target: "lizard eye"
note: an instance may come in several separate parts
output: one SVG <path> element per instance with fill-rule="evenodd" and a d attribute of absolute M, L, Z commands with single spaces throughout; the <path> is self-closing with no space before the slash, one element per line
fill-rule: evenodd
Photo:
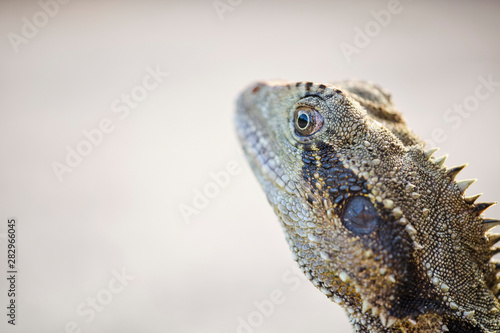
<path fill-rule="evenodd" d="M 309 136 L 319 131 L 323 125 L 323 118 L 319 112 L 314 109 L 307 107 L 301 106 L 296 109 L 294 115 L 294 125 L 296 134 L 302 136 Z"/>
<path fill-rule="evenodd" d="M 343 212 L 341 219 L 345 227 L 356 234 L 368 234 L 374 230 L 377 226 L 379 221 L 379 216 L 373 204 L 368 198 L 361 196 L 357 196 L 350 200 L 347 204 Z"/>

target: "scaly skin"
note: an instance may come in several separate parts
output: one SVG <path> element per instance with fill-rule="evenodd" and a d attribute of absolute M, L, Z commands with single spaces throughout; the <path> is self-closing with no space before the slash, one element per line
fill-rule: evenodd
<path fill-rule="evenodd" d="M 353 81 L 323 84 L 307 82 L 266 81 L 253 84 L 240 95 L 237 103 L 236 126 L 243 148 L 256 176 L 281 222 L 294 258 L 311 282 L 328 297 L 345 309 L 355 332 L 500 332 L 500 305 L 498 299 L 497 264 L 491 261 L 499 235 L 488 232 L 500 221 L 486 219 L 480 214 L 492 204 L 475 204 L 476 197 L 465 197 L 464 192 L 473 181 L 454 181 L 455 177 L 464 166 L 449 168 L 443 166 L 445 158 L 433 159 L 433 149 L 424 152 L 422 141 L 408 129 L 401 115 L 395 110 L 389 94 L 373 84 Z"/>

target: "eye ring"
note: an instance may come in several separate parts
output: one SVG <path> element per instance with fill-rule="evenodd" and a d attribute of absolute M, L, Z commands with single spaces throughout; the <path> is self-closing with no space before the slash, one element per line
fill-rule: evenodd
<path fill-rule="evenodd" d="M 295 133 L 299 136 L 310 136 L 314 134 L 319 131 L 322 127 L 324 122 L 322 115 L 316 110 L 310 107 L 304 106 L 299 106 L 294 113 L 294 123 Z"/>

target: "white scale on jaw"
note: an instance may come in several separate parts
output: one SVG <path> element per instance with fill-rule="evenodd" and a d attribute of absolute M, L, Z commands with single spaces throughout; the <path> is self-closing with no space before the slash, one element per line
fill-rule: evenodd
<path fill-rule="evenodd" d="M 279 187 L 286 190 L 288 193 L 293 194 L 296 187 L 294 182 L 290 180 L 289 176 L 282 170 L 280 166 L 281 164 L 274 152 L 269 147 L 269 143 L 265 137 L 255 129 L 253 125 L 250 125 L 251 122 L 247 122 L 247 126 L 245 126 L 245 133 L 243 134 L 248 144 L 246 148 L 249 154 L 254 157 L 254 162 L 258 163 L 259 168 L 265 176 Z"/>

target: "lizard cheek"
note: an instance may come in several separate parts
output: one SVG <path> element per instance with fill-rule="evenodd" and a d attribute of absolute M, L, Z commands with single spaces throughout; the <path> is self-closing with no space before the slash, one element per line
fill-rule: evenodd
<path fill-rule="evenodd" d="M 375 208 L 370 200 L 363 196 L 357 196 L 348 201 L 341 216 L 341 221 L 346 228 L 357 235 L 365 235 L 370 233 L 379 225 L 379 216 Z"/>

